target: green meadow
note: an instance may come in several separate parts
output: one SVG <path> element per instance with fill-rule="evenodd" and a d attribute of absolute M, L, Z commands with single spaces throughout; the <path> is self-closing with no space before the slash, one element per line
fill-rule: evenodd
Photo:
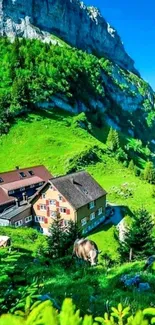
<path fill-rule="evenodd" d="M 46 166 L 53 175 L 59 175 L 65 173 L 70 163 L 71 159 L 75 159 L 87 150 L 97 146 L 98 150 L 102 150 L 100 157 L 100 161 L 90 161 L 78 168 L 86 169 L 108 192 L 108 201 L 118 204 L 133 210 L 143 206 L 153 214 L 155 210 L 155 200 L 152 196 L 153 185 L 151 185 L 137 177 L 134 176 L 134 173 L 124 166 L 113 157 L 108 156 L 104 151 L 108 128 L 94 128 L 91 134 L 86 130 L 76 126 L 74 122 L 74 117 L 67 113 L 57 110 L 52 111 L 38 111 L 17 119 L 11 128 L 8 134 L 0 136 L 0 170 L 1 172 L 13 169 L 17 166 L 24 167 L 42 164 Z M 131 190 L 132 195 L 128 197 L 118 194 L 112 187 L 118 188 L 118 193 L 124 185 Z"/>

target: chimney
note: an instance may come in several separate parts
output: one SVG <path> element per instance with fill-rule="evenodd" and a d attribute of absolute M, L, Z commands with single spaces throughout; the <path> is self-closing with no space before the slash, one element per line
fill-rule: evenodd
<path fill-rule="evenodd" d="M 22 195 L 23 197 L 23 201 L 27 202 L 28 201 L 28 197 L 25 191 Z"/>
<path fill-rule="evenodd" d="M 19 207 L 20 205 L 20 201 L 17 197 L 15 201 L 16 201 L 16 207 Z"/>

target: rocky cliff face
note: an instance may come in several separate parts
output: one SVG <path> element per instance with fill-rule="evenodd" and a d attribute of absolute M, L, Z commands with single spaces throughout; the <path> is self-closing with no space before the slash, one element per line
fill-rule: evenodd
<path fill-rule="evenodd" d="M 0 0 L 0 34 L 9 36 L 9 37 L 13 38 L 17 35 L 22 37 L 37 38 L 49 41 L 51 38 L 50 34 L 55 34 L 73 46 L 85 50 L 98 56 L 105 56 L 112 60 L 120 66 L 137 74 L 139 74 L 134 67 L 134 61 L 130 58 L 126 52 L 119 36 L 115 30 L 107 23 L 96 8 L 92 7 L 86 7 L 83 3 L 78 0 Z"/>

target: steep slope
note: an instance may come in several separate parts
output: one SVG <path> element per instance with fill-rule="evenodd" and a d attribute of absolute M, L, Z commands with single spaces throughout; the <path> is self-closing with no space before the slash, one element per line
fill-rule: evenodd
<path fill-rule="evenodd" d="M 93 121 L 101 124 L 103 119 L 115 128 L 119 129 L 126 133 L 146 141 L 151 140 L 153 135 L 155 117 L 154 98 L 154 93 L 150 86 L 141 78 L 129 71 L 123 69 L 117 64 L 103 57 L 100 59 L 93 55 L 71 47 L 66 44 L 52 35 L 53 42 L 58 42 L 57 45 L 49 44 L 45 44 L 37 40 L 33 40 L 17 39 L 13 44 L 4 38 L 0 38 L 0 118 L 0 132 L 7 132 L 7 122 L 9 118 L 12 122 L 12 115 L 20 114 L 24 111 L 33 110 L 37 107 L 50 109 L 57 107 L 77 114 L 78 112 L 85 111 L 89 113 Z"/>
<path fill-rule="evenodd" d="M 59 175 L 70 171 L 73 167 L 78 168 L 87 169 L 95 178 L 108 192 L 108 200 L 117 204 L 127 206 L 132 210 L 142 206 L 142 205 L 151 212 L 154 213 L 155 209 L 155 201 L 152 195 L 153 186 L 145 182 L 134 176 L 133 172 L 126 168 L 113 157 L 109 157 L 105 150 L 105 145 L 84 129 L 78 127 L 73 116 L 63 111 L 54 110 L 53 112 L 43 111 L 39 111 L 17 120 L 7 135 L 0 136 L 0 172 L 13 169 L 17 166 L 23 167 L 32 165 L 43 164 L 55 175 Z M 132 195 L 128 197 L 121 195 L 123 183 L 128 184 L 128 188 L 132 191 Z M 98 130 L 103 135 L 106 140 L 107 134 L 107 129 Z M 115 192 L 116 187 L 118 193 Z"/>
<path fill-rule="evenodd" d="M 107 57 L 115 62 L 125 69 L 126 69 L 138 74 L 138 73 L 134 67 L 134 63 L 133 61 L 126 52 L 119 36 L 115 30 L 105 21 L 98 9 L 91 7 L 86 7 L 83 3 L 78 0 L 41 0 L 0 0 L 0 35 L 6 35 L 12 38 L 15 36 L 44 39 L 46 41 L 50 41 L 50 32 L 58 36 L 73 46 L 86 51 L 90 53 L 94 53 L 98 56 L 103 56 Z"/>

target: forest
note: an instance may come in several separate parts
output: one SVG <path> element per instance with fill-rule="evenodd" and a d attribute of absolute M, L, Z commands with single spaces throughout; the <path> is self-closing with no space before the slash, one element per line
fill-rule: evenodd
<path fill-rule="evenodd" d="M 104 97 L 104 91 L 101 79 L 100 70 L 101 68 L 98 59 L 94 56 L 72 48 L 68 46 L 56 46 L 43 43 L 37 40 L 16 39 L 14 43 L 12 43 L 6 38 L 1 38 L 0 41 L 0 121 L 0 133 L 6 132 L 13 117 L 25 111 L 34 110 L 37 102 L 49 102 L 52 95 L 59 93 L 66 96 L 70 101 L 73 104 L 76 99 L 86 103 L 90 94 L 95 97 Z"/>

